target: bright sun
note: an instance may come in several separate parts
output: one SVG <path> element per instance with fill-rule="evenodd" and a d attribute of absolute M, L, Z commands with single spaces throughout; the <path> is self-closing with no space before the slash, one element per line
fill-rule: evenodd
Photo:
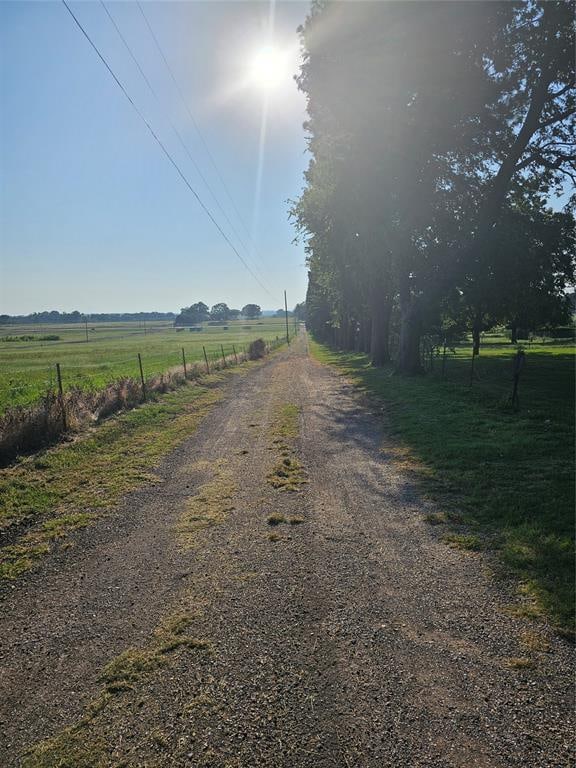
<path fill-rule="evenodd" d="M 250 76 L 253 83 L 259 87 L 266 90 L 271 90 L 279 86 L 287 77 L 289 73 L 288 59 L 285 53 L 275 46 L 269 45 L 259 50 L 252 58 L 250 69 Z"/>

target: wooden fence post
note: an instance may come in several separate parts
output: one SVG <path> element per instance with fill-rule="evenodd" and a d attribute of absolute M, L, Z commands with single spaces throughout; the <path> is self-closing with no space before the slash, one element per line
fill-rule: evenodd
<path fill-rule="evenodd" d="M 237 355 L 235 348 L 235 346 L 233 343 L 233 353 L 235 358 L 235 362 L 236 366 L 238 364 L 238 360 Z"/>
<path fill-rule="evenodd" d="M 145 381 L 143 371 L 141 355 L 142 354 L 138 353 L 138 361 L 141 380 L 142 391 L 143 401 L 145 402 L 147 398 Z"/>
<path fill-rule="evenodd" d="M 203 347 L 203 351 L 206 367 L 207 372 L 208 374 L 210 373 L 210 369 L 207 355 L 206 350 L 204 345 Z"/>
<path fill-rule="evenodd" d="M 472 359 L 471 363 L 470 374 L 469 387 L 472 387 L 474 376 L 474 367 L 476 355 L 473 347 L 472 355 Z"/>
<path fill-rule="evenodd" d="M 524 366 L 526 357 L 523 350 L 518 350 L 513 361 L 513 389 L 511 401 L 513 407 L 517 409 L 519 406 L 518 389 L 520 374 Z"/>
<path fill-rule="evenodd" d="M 226 369 L 227 366 L 223 345 L 221 345 L 221 349 L 223 364 L 223 365 Z"/>
<path fill-rule="evenodd" d="M 183 364 L 184 374 L 185 379 L 187 379 L 187 368 L 186 364 L 185 351 L 183 347 L 182 349 L 182 360 Z"/>
<path fill-rule="evenodd" d="M 56 368 L 58 385 L 59 395 L 59 401 L 61 409 L 61 414 L 63 431 L 67 431 L 67 423 L 65 406 L 63 388 L 60 365 L 59 363 L 56 363 Z"/>

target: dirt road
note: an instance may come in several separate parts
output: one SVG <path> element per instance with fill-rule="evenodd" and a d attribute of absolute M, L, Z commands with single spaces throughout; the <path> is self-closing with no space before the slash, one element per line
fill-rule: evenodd
<path fill-rule="evenodd" d="M 159 471 L 160 485 L 128 496 L 118 511 L 75 535 L 72 551 L 46 560 L 37 571 L 16 583 L 4 597 L 0 630 L 0 765 L 51 766 L 178 766 L 319 768 L 431 766 L 443 767 L 566 766 L 573 764 L 573 648 L 545 630 L 509 615 L 510 595 L 490 576 L 488 556 L 449 549 L 423 517 L 428 509 L 395 454 L 379 419 L 369 412 L 342 378 L 308 358 L 305 337 L 228 387 L 229 391 L 195 433 L 166 459 Z"/>

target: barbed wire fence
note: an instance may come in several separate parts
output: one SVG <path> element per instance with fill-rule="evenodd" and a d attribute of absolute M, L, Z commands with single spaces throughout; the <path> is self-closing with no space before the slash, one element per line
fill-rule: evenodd
<path fill-rule="evenodd" d="M 170 357 L 164 352 L 147 354 L 137 351 L 129 357 L 104 363 L 66 365 L 59 362 L 41 368 L 42 374 L 35 382 L 26 382 L 16 377 L 0 384 L 0 398 L 13 403 L 0 417 L 0 465 L 4 465 L 20 454 L 36 450 L 54 442 L 67 432 L 80 430 L 88 424 L 98 422 L 118 411 L 130 409 L 159 395 L 175 389 L 190 381 L 201 381 L 203 377 L 267 355 L 286 342 L 285 337 L 272 340 L 254 340 L 250 342 L 210 343 L 202 346 L 202 358 L 197 353 L 191 361 L 187 359 L 185 345 L 173 353 L 174 365 L 170 365 Z M 108 377 L 109 370 L 126 372 Z M 259 342 L 257 350 L 253 345 Z"/>
<path fill-rule="evenodd" d="M 498 393 L 497 399 L 500 405 L 518 411 L 520 406 L 519 391 L 521 375 L 526 366 L 527 354 L 522 345 L 518 345 L 511 358 L 508 373 L 496 381 L 488 367 L 496 362 L 488 356 L 476 353 L 468 341 L 456 340 L 438 336 L 426 336 L 421 339 L 420 352 L 422 368 L 428 374 L 449 384 L 457 384 L 481 394 L 490 394 L 493 398 L 495 389 Z"/>

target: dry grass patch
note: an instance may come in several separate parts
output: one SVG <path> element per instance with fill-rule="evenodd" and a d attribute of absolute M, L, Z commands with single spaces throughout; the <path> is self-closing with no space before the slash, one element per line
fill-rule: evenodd
<path fill-rule="evenodd" d="M 531 669 L 534 665 L 534 661 L 527 657 L 511 657 L 506 660 L 506 666 L 511 669 L 518 670 Z"/>
<path fill-rule="evenodd" d="M 274 513 L 269 515 L 267 519 L 267 523 L 272 526 L 276 526 L 283 523 L 287 523 L 286 517 L 282 514 L 278 513 Z"/>
<path fill-rule="evenodd" d="M 211 644 L 184 633 L 195 617 L 191 614 L 182 612 L 170 615 L 155 631 L 150 645 L 144 648 L 130 648 L 112 660 L 104 667 L 100 679 L 104 686 L 99 696 L 87 707 L 86 714 L 75 725 L 65 729 L 60 733 L 29 748 L 22 757 L 21 764 L 24 768 L 107 768 L 118 763 L 110 761 L 115 742 L 107 732 L 110 722 L 109 716 L 102 722 L 99 716 L 114 703 L 117 708 L 122 696 L 135 695 L 136 688 L 146 677 L 169 663 L 169 654 L 184 646 L 210 652 Z M 151 741 L 158 747 L 164 746 L 161 730 L 157 730 L 150 734 Z"/>
<path fill-rule="evenodd" d="M 108 768 L 110 764 L 106 742 L 102 739 L 96 738 L 88 738 L 82 726 L 76 726 L 65 730 L 53 738 L 45 740 L 30 750 L 23 758 L 21 764 L 23 768 Z"/>
<path fill-rule="evenodd" d="M 276 464 L 268 476 L 268 481 L 273 488 L 284 491 L 295 492 L 299 490 L 300 486 L 308 482 L 303 468 L 299 461 L 294 457 L 284 456 L 280 462 Z"/>
<path fill-rule="evenodd" d="M 299 419 L 301 408 L 297 405 L 288 403 L 283 405 L 279 410 L 273 425 L 273 429 L 276 436 L 282 438 L 297 438 L 299 433 Z"/>
<path fill-rule="evenodd" d="M 106 685 L 106 690 L 110 693 L 118 692 L 132 687 L 133 683 L 167 663 L 166 656 L 181 647 L 188 647 L 202 649 L 210 649 L 210 643 L 185 634 L 185 631 L 193 620 L 193 616 L 187 613 L 178 613 L 167 618 L 156 630 L 154 634 L 154 640 L 149 647 L 142 649 L 131 648 L 121 654 L 106 665 L 100 678 Z"/>
<path fill-rule="evenodd" d="M 479 551 L 481 548 L 481 543 L 478 537 L 470 534 L 462 534 L 450 533 L 442 537 L 442 540 L 452 548 L 468 551 Z"/>
<path fill-rule="evenodd" d="M 429 513 L 425 515 L 424 520 L 431 525 L 437 525 L 446 524 L 448 521 L 446 514 L 443 512 L 432 512 L 434 513 Z"/>
<path fill-rule="evenodd" d="M 186 547 L 193 546 L 196 542 L 196 536 L 199 531 L 209 527 L 223 523 L 230 512 L 234 510 L 232 500 L 236 491 L 236 487 L 232 480 L 229 472 L 219 468 L 216 473 L 215 479 L 201 486 L 197 495 L 193 497 L 188 501 L 177 526 L 177 531 L 181 544 Z"/>
<path fill-rule="evenodd" d="M 290 444 L 290 440 L 295 439 L 298 435 L 300 407 L 289 403 L 280 406 L 272 423 L 273 444 L 280 455 L 280 460 L 273 468 L 267 477 L 269 483 L 274 489 L 291 492 L 299 491 L 300 486 L 308 482 L 303 467 L 295 456 Z"/>
<path fill-rule="evenodd" d="M 522 633 L 520 637 L 521 645 L 528 651 L 532 653 L 548 653 L 550 650 L 550 645 L 545 636 L 532 630 L 527 630 Z"/>

